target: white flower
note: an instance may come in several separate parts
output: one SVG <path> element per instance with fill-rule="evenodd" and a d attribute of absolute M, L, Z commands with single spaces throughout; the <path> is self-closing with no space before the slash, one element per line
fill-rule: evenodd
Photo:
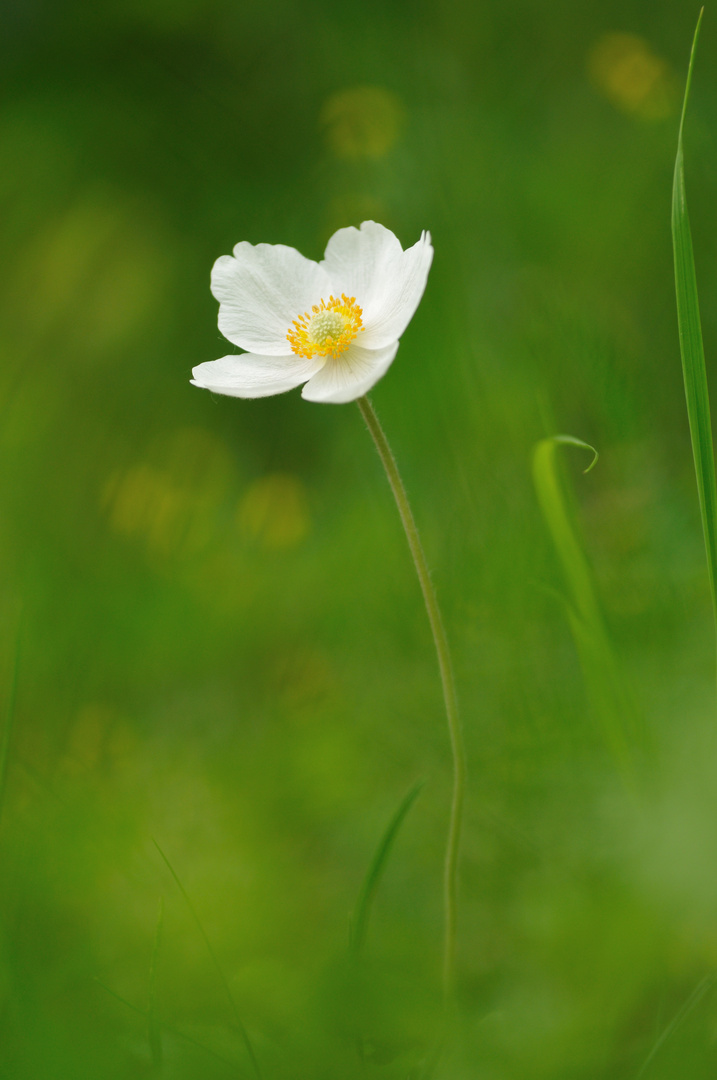
<path fill-rule="evenodd" d="M 211 291 L 220 304 L 218 324 L 223 336 L 246 352 L 195 366 L 192 382 L 217 393 L 251 399 L 285 392 L 305 382 L 301 396 L 315 402 L 345 403 L 365 395 L 386 372 L 397 352 L 399 340 L 421 300 L 434 252 L 427 231 L 413 247 L 404 252 L 393 232 L 369 220 L 358 229 L 351 227 L 339 230 L 330 238 L 323 261 L 315 263 L 288 246 L 241 242 L 234 247 L 233 256 L 221 256 L 214 265 L 211 278 Z"/>

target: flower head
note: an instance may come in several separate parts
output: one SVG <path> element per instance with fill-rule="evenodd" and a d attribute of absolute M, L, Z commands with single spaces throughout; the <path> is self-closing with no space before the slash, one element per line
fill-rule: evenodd
<path fill-rule="evenodd" d="M 211 278 L 212 293 L 219 302 L 218 326 L 224 337 L 247 352 L 200 364 L 193 369 L 193 384 L 226 395 L 247 398 L 262 397 L 284 392 L 304 383 L 302 396 L 310 401 L 347 403 L 366 394 L 388 369 L 397 352 L 399 340 L 421 300 L 434 252 L 427 231 L 413 247 L 404 251 L 392 231 L 369 220 L 359 228 L 342 228 L 330 238 L 323 261 L 315 263 L 288 246 L 238 243 L 231 256 L 221 256 L 214 265 Z"/>

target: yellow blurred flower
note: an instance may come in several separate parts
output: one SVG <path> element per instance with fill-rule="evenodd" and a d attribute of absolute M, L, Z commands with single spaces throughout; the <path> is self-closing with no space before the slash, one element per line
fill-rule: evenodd
<path fill-rule="evenodd" d="M 213 512 L 224 497 L 230 481 L 231 465 L 227 451 L 221 442 L 200 428 L 182 428 L 149 449 L 149 458 L 111 476 L 104 488 L 102 500 L 114 530 L 124 535 L 142 538 L 151 552 L 162 557 L 189 555 L 205 547 L 211 539 L 214 525 Z"/>
<path fill-rule="evenodd" d="M 659 120 L 673 115 L 677 109 L 679 96 L 675 77 L 667 62 L 656 54 L 645 40 L 638 36 L 624 33 L 609 33 L 600 38 L 589 52 L 587 63 L 589 75 L 596 88 L 614 105 L 621 110 L 647 120 Z"/>
<path fill-rule="evenodd" d="M 240 504 L 237 513 L 237 523 L 243 535 L 271 549 L 289 548 L 299 543 L 309 531 L 310 519 L 307 496 L 304 486 L 299 478 L 287 473 L 273 473 L 258 479 L 249 487 Z"/>
<path fill-rule="evenodd" d="M 373 86 L 357 86 L 340 91 L 328 98 L 321 111 L 320 120 L 330 149 L 339 159 L 354 160 L 363 158 L 376 159 L 385 155 L 396 142 L 403 122 L 404 109 L 399 97 L 385 88 Z"/>

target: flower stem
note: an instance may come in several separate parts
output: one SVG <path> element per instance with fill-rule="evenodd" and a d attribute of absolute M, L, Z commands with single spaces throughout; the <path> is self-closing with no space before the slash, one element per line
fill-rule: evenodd
<path fill-rule="evenodd" d="M 383 465 L 398 508 L 422 591 L 437 654 L 453 758 L 453 790 L 444 871 L 445 930 L 442 974 L 444 999 L 447 1003 L 453 989 L 456 933 L 457 883 L 457 870 L 466 772 L 465 753 L 459 716 L 449 647 L 436 597 L 418 532 L 405 489 L 392 451 L 374 409 L 366 395 L 356 401 L 375 444 Z"/>

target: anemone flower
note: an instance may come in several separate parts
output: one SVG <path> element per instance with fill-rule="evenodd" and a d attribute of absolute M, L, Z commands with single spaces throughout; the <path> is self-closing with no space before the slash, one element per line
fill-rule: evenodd
<path fill-rule="evenodd" d="M 429 232 L 423 232 L 419 241 L 405 252 L 394 234 L 381 225 L 368 220 L 359 227 L 340 228 L 329 240 L 323 261 L 314 263 L 289 246 L 239 242 L 230 256 L 221 256 L 213 266 L 210 289 L 219 303 L 218 328 L 229 341 L 246 352 L 203 363 L 193 369 L 193 384 L 218 393 L 243 398 L 257 398 L 285 392 L 303 383 L 302 397 L 315 402 L 346 403 L 363 397 L 387 371 L 397 352 L 398 344 L 422 297 L 433 255 Z"/>

